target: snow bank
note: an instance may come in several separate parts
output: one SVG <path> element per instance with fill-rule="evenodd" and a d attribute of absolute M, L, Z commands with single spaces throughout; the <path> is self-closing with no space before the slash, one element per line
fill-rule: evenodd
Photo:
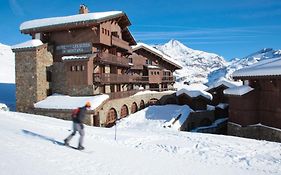
<path fill-rule="evenodd" d="M 12 49 L 16 49 L 29 48 L 37 47 L 41 45 L 43 45 L 42 41 L 38 39 L 35 39 L 31 40 L 18 44 L 12 46 Z"/>
<path fill-rule="evenodd" d="M 205 97 L 206 98 L 210 100 L 212 100 L 212 98 L 213 98 L 211 94 L 205 91 L 201 90 L 192 90 L 184 88 L 181 89 L 176 92 L 177 97 L 178 96 L 182 95 L 180 94 L 185 94 L 191 97 L 191 98 L 195 98 L 199 96 Z"/>
<path fill-rule="evenodd" d="M 244 85 L 242 86 L 230 88 L 224 90 L 224 94 L 231 95 L 237 95 L 241 96 L 248 93 L 253 90 L 254 90 L 254 89 L 247 85 Z"/>
<path fill-rule="evenodd" d="M 90 57 L 87 55 L 82 55 L 78 56 L 74 55 L 72 56 L 64 56 L 63 55 L 62 60 L 69 60 L 82 59 L 86 59 Z"/>
<path fill-rule="evenodd" d="M 110 11 L 106 12 L 102 12 L 83 14 L 74 15 L 70 16 L 58 17 L 49 18 L 39 19 L 28 21 L 25 22 L 20 25 L 20 31 L 34 28 L 37 28 L 51 26 L 66 24 L 80 22 L 93 21 L 101 20 L 107 18 L 112 17 L 123 14 L 123 12 L 121 11 Z"/>
<path fill-rule="evenodd" d="M 9 111 L 9 109 L 6 104 L 0 103 L 0 110 L 5 111 Z"/>
<path fill-rule="evenodd" d="M 56 95 L 49 96 L 45 99 L 41 101 L 34 104 L 35 109 L 36 108 L 53 109 L 74 109 L 78 107 L 84 106 L 87 101 L 91 102 L 91 108 L 92 110 L 96 109 L 99 106 L 106 100 L 110 97 L 109 96 L 105 94 L 101 95 L 91 96 L 80 97 L 76 97 L 64 95 L 54 94 Z"/>
<path fill-rule="evenodd" d="M 185 105 L 181 106 L 177 105 L 166 105 L 162 106 L 150 106 L 142 110 L 130 115 L 126 118 L 122 119 L 118 125 L 118 127 L 125 128 L 136 128 L 141 130 L 144 129 L 148 129 L 148 128 L 152 130 L 156 129 L 163 128 L 163 126 L 171 128 L 178 130 L 183 123 L 189 115 L 189 113 L 193 111 L 189 106 Z M 182 115 L 178 118 L 176 118 L 180 115 Z"/>

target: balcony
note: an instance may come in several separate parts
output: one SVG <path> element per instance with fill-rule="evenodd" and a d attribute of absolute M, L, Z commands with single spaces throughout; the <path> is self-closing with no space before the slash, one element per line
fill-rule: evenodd
<path fill-rule="evenodd" d="M 171 76 L 166 76 L 162 77 L 162 82 L 168 83 L 171 82 L 175 82 L 175 77 Z"/>
<path fill-rule="evenodd" d="M 131 76 L 126 74 L 117 74 L 105 73 L 99 74 L 101 73 L 94 73 L 93 78 L 94 83 L 105 84 L 119 84 L 135 82 L 134 77 Z"/>
<path fill-rule="evenodd" d="M 100 53 L 96 53 L 95 62 L 99 63 L 100 64 L 111 64 L 124 67 L 128 67 L 128 68 L 130 67 L 129 62 L 129 60 L 124 57 L 122 57 L 111 54 L 103 52 L 98 52 Z"/>
<path fill-rule="evenodd" d="M 120 48 L 125 50 L 131 53 L 132 53 L 132 49 L 129 45 L 129 43 L 117 37 L 112 35 L 112 45 L 113 45 Z"/>

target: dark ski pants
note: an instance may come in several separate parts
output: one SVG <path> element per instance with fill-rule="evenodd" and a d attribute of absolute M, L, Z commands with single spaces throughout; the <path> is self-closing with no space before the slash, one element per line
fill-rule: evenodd
<path fill-rule="evenodd" d="M 73 122 L 73 131 L 65 140 L 68 144 L 69 142 L 76 133 L 78 131 L 80 135 L 79 142 L 79 146 L 82 146 L 83 144 L 84 137 L 85 133 L 84 131 L 84 127 L 82 123 L 79 123 Z"/>

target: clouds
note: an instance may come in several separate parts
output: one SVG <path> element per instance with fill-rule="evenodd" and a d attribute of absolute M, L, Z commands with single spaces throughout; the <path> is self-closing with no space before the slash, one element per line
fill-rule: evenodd
<path fill-rule="evenodd" d="M 193 44 L 214 44 L 235 43 L 248 43 L 253 42 L 259 37 L 266 37 L 272 35 L 277 31 L 281 29 L 281 25 L 271 26 L 262 26 L 240 27 L 216 28 L 188 28 L 173 26 L 162 26 L 156 25 L 155 28 L 151 25 L 146 25 L 142 26 L 138 26 L 142 28 L 141 31 L 137 31 L 133 30 L 133 34 L 136 39 L 149 42 L 152 41 L 158 42 L 164 40 L 168 40 L 172 38 L 177 39 L 184 41 L 185 40 Z M 149 29 L 145 31 L 144 28 Z M 154 30 L 156 28 L 159 30 Z"/>
<path fill-rule="evenodd" d="M 24 11 L 17 1 L 18 0 L 9 0 L 9 5 L 12 11 L 15 16 L 23 16 L 24 15 Z"/>

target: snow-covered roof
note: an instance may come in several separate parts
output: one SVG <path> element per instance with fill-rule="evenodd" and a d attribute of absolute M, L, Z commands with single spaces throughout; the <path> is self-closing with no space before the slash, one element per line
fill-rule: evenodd
<path fill-rule="evenodd" d="M 212 100 L 213 96 L 209 93 L 205 91 L 201 90 L 192 90 L 184 88 L 181 89 L 176 92 L 177 97 L 178 96 L 179 96 L 183 94 L 185 94 L 192 98 L 195 98 L 201 96 L 210 100 Z"/>
<path fill-rule="evenodd" d="M 248 93 L 253 90 L 254 90 L 253 88 L 247 85 L 242 85 L 244 86 L 241 86 L 230 88 L 224 90 L 224 94 L 231 95 L 236 95 L 241 96 Z"/>
<path fill-rule="evenodd" d="M 233 77 L 239 77 L 258 76 L 272 76 L 281 75 L 281 57 L 277 57 L 279 58 L 267 59 L 260 61 L 257 63 L 245 68 L 238 70 L 233 73 Z"/>
<path fill-rule="evenodd" d="M 244 83 L 240 82 L 242 81 L 236 82 L 228 80 L 226 78 L 223 78 L 219 79 L 219 80 L 212 83 L 206 90 L 207 91 L 212 90 L 210 89 L 216 88 L 222 85 L 223 85 L 229 88 L 240 86 Z"/>
<path fill-rule="evenodd" d="M 132 47 L 133 51 L 143 48 L 150 51 L 151 52 L 157 55 L 165 61 L 175 66 L 180 69 L 183 67 L 181 66 L 180 65 L 180 64 L 169 56 L 158 50 L 153 47 L 148 45 L 144 43 L 137 43 L 137 45 L 133 46 Z"/>
<path fill-rule="evenodd" d="M 220 103 L 215 107 L 222 109 L 226 109 L 229 105 L 228 103 Z"/>
<path fill-rule="evenodd" d="M 53 94 L 55 95 L 49 96 L 45 99 L 34 104 L 35 109 L 36 108 L 53 109 L 74 109 L 78 107 L 84 106 L 87 101 L 89 101 L 91 104 L 91 110 L 93 110 L 100 106 L 103 102 L 109 98 L 109 96 L 105 94 L 102 95 L 90 96 L 77 97 L 64 95 L 57 94 Z"/>
<path fill-rule="evenodd" d="M 85 59 L 89 58 L 89 55 L 78 55 L 80 56 L 74 55 L 76 56 L 64 56 L 63 55 L 62 60 L 72 60 L 81 59 Z"/>
<path fill-rule="evenodd" d="M 42 41 L 38 39 L 34 39 L 21 43 L 14 45 L 10 48 L 15 49 L 19 49 L 28 48 L 32 48 L 37 47 L 43 45 Z"/>
<path fill-rule="evenodd" d="M 20 25 L 20 29 L 21 31 L 30 29 L 46 27 L 51 26 L 56 26 L 74 23 L 81 22 L 98 22 L 105 19 L 110 18 L 117 17 L 124 14 L 122 11 L 109 11 L 107 12 L 100 12 L 83 14 L 71 15 L 72 16 L 55 17 L 49 18 L 39 19 L 28 21 L 25 22 Z"/>

